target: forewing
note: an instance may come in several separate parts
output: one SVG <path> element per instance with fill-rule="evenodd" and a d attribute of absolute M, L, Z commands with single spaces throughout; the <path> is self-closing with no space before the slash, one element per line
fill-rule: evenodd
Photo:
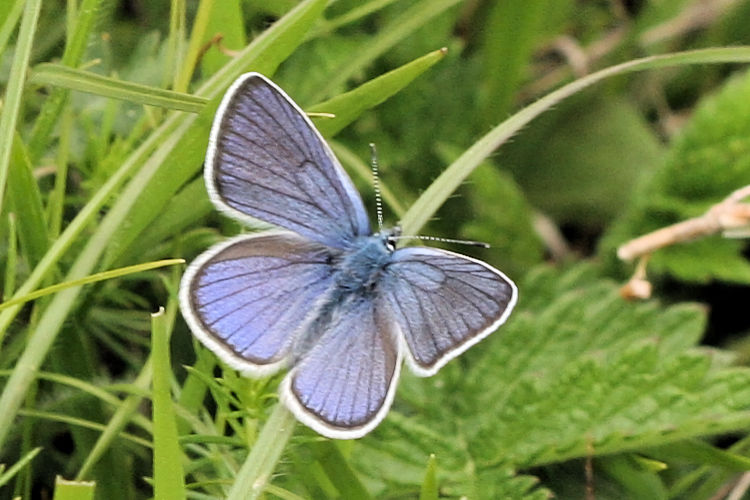
<path fill-rule="evenodd" d="M 354 236 L 371 234 L 369 220 L 360 197 L 349 178 L 320 134 L 306 115 L 280 88 L 258 73 L 249 73 L 239 77 L 226 93 L 214 119 L 206 159 L 206 184 L 211 198 L 219 208 L 240 219 L 260 219 L 280 226 L 332 247 L 344 248 Z"/>
<path fill-rule="evenodd" d="M 298 419 L 321 434 L 331 438 L 344 439 L 358 438 L 370 431 L 383 419 L 391 405 L 400 370 L 401 360 L 400 345 L 396 336 L 397 328 L 393 322 L 371 298 L 348 298 L 336 303 L 330 316 L 316 326 L 321 338 L 300 360 L 283 381 L 281 393 L 286 405 L 294 412 Z"/>
<path fill-rule="evenodd" d="M 395 251 L 383 277 L 380 289 L 383 297 L 398 324 L 409 351 L 408 361 L 413 371 L 420 376 L 432 375 L 451 359 L 491 333 L 506 320 L 517 300 L 517 290 L 513 282 L 502 273 L 485 263 L 462 255 L 438 249 L 421 247 L 409 247 Z"/>
<path fill-rule="evenodd" d="M 257 375 L 272 373 L 281 367 L 290 351 L 295 337 L 307 316 L 317 308 L 318 303 L 331 286 L 333 269 L 330 264 L 336 251 L 286 231 L 280 231 L 258 235 L 238 237 L 211 248 L 191 264 L 182 279 L 180 290 L 180 305 L 184 316 L 195 335 L 229 365 L 246 373 Z"/>

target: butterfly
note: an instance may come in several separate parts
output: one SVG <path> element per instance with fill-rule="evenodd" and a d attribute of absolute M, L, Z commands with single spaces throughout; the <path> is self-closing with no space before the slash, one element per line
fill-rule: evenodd
<path fill-rule="evenodd" d="M 229 88 L 218 109 L 211 130 L 204 171 L 206 188 L 213 203 L 231 218 L 248 223 L 264 221 L 278 227 L 272 231 L 238 236 L 213 246 L 188 266 L 180 285 L 179 297 L 182 313 L 195 336 L 229 366 L 249 376 L 267 376 L 285 368 L 290 368 L 279 388 L 280 398 L 298 420 L 327 437 L 350 440 L 365 435 L 383 420 L 392 403 L 404 356 L 415 375 L 432 376 L 446 363 L 497 329 L 508 317 L 517 300 L 517 286 L 501 272 L 479 260 L 445 250 L 417 246 L 396 248 L 397 229 L 373 233 L 361 197 L 325 141 L 301 108 L 275 84 L 257 72 L 240 76 Z"/>

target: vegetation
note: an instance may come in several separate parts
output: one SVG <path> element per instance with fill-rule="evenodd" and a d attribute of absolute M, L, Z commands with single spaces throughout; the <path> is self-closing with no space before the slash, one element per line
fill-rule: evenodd
<path fill-rule="evenodd" d="M 681 499 L 742 498 L 750 483 L 750 382 L 747 303 L 749 298 L 748 207 L 740 202 L 730 221 L 689 241 L 662 248 L 638 264 L 653 284 L 653 299 L 625 299 L 621 288 L 636 267 L 617 258 L 617 248 L 632 238 L 704 214 L 750 179 L 750 46 L 750 0 L 611 0 L 383 0 L 221 1 L 7 0 L 0 3 L 0 81 L 4 89 L 0 117 L 0 400 L 0 498 L 409 498 L 624 498 Z M 375 206 L 368 163 L 370 142 L 378 147 L 386 219 L 406 232 L 485 241 L 492 248 L 457 247 L 506 271 L 519 285 L 520 303 L 507 325 L 428 379 L 404 374 L 392 411 L 374 432 L 357 441 L 328 441 L 295 422 L 277 401 L 278 376 L 260 380 L 242 378 L 194 340 L 178 312 L 176 290 L 186 260 L 243 229 L 216 212 L 206 195 L 201 172 L 210 125 L 223 92 L 238 75 L 251 70 L 269 75 L 306 110 L 334 114 L 314 117 L 371 208 Z"/>

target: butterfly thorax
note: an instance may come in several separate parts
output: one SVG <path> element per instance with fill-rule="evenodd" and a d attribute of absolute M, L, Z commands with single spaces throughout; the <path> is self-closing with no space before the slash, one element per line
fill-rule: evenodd
<path fill-rule="evenodd" d="M 394 248 L 390 239 L 391 233 L 386 232 L 355 239 L 350 249 L 342 255 L 341 260 L 337 265 L 338 270 L 335 285 L 341 294 L 354 293 L 360 293 L 367 294 L 374 293 L 376 285 L 379 281 L 383 271 L 391 259 Z"/>

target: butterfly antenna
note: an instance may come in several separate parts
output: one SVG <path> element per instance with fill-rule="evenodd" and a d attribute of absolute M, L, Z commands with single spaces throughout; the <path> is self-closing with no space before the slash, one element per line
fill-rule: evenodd
<path fill-rule="evenodd" d="M 383 227 L 382 201 L 379 183 L 378 164 L 376 147 L 374 143 L 370 143 L 371 155 L 371 167 L 373 175 L 373 184 L 376 201 L 376 211 L 379 231 L 382 231 Z"/>
<path fill-rule="evenodd" d="M 470 240 L 466 240 L 454 239 L 430 236 L 404 235 L 400 235 L 398 236 L 394 236 L 391 238 L 396 240 L 403 239 L 417 239 L 423 241 L 430 241 L 448 243 L 460 244 L 484 248 L 490 248 L 490 245 L 487 243 L 478 241 Z"/>

